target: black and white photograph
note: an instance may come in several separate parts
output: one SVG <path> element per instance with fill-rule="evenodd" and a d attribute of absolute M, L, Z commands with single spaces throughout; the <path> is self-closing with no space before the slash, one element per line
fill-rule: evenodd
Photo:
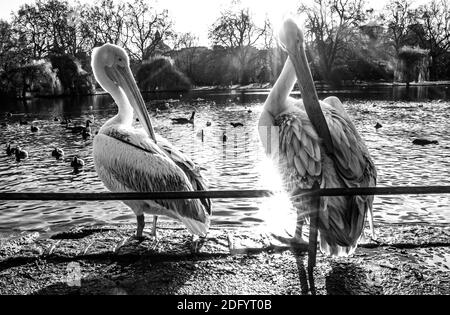
<path fill-rule="evenodd" d="M 450 127 L 450 1 L 444 0 L 17 0 L 0 3 L 0 295 L 158 295 L 172 298 L 161 305 L 169 311 L 275 311 L 282 304 L 276 297 L 313 295 L 450 295 Z"/>

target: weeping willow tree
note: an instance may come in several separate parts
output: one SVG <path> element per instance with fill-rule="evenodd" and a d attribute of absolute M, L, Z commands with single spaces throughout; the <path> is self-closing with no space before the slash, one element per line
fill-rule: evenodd
<path fill-rule="evenodd" d="M 171 91 L 188 91 L 191 87 L 191 82 L 184 74 L 175 68 L 172 59 L 160 56 L 161 57 L 156 57 L 147 62 L 142 64 L 137 71 L 136 77 L 140 89 L 144 91 L 154 91 L 158 90 Z"/>
<path fill-rule="evenodd" d="M 428 80 L 428 57 L 429 51 L 417 47 L 403 46 L 399 51 L 398 56 L 397 69 L 395 73 L 395 81 L 400 82 L 405 82 L 408 88 L 412 81 L 420 82 Z"/>
<path fill-rule="evenodd" d="M 54 71 L 50 62 L 43 60 L 34 61 L 16 68 L 14 77 L 16 92 L 17 96 L 24 98 L 28 97 L 28 93 L 36 95 L 51 95 L 60 94 L 62 90 L 61 84 L 56 72 Z"/>

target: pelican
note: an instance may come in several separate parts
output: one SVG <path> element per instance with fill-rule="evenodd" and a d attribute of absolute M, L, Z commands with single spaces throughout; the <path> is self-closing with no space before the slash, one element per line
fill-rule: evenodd
<path fill-rule="evenodd" d="M 369 187 L 376 186 L 376 170 L 367 148 L 339 99 L 335 97 L 326 98 L 323 102 L 319 102 L 303 45 L 303 34 L 292 19 L 287 19 L 284 24 L 280 36 L 280 41 L 289 56 L 281 73 L 266 101 L 259 122 L 259 134 L 267 154 L 278 158 L 277 165 L 287 193 L 293 194 L 298 189 L 308 189 L 318 184 L 322 188 Z M 372 213 L 373 196 L 356 196 L 352 197 L 322 197 L 319 208 L 318 219 L 318 231 L 321 253 L 332 256 L 346 256 L 353 253 L 363 230 L 366 214 L 368 214 L 370 226 L 373 232 Z M 310 198 L 300 198 L 295 205 L 297 209 L 297 226 L 295 234 L 291 242 L 295 244 L 304 244 L 302 237 L 302 226 L 312 206 Z M 275 132 L 279 140 L 277 156 L 271 149 L 273 141 L 268 141 L 267 134 Z M 303 100 L 288 97 L 298 79 Z"/>
<path fill-rule="evenodd" d="M 189 119 L 185 118 L 173 118 L 172 121 L 173 124 L 194 124 L 194 122 L 196 111 L 192 112 L 191 117 Z"/>
<path fill-rule="evenodd" d="M 131 72 L 128 55 L 122 48 L 106 43 L 103 47 L 94 49 L 92 59 L 92 67 L 96 80 L 113 98 L 118 108 L 118 114 L 104 124 L 95 138 L 93 151 L 95 167 L 100 178 L 109 190 L 119 192 L 183 191 L 205 190 L 205 183 L 198 167 L 186 156 L 173 146 L 165 139 L 154 132 L 147 109 Z M 210 226 L 211 204 L 209 199 L 191 199 L 189 200 L 153 200 L 123 201 L 126 205 L 130 207 L 137 217 L 137 228 L 136 237 L 142 240 L 145 223 L 144 214 L 154 215 L 152 235 L 156 241 L 156 227 L 157 217 L 163 215 L 181 221 L 193 235 L 205 237 Z M 133 108 L 138 117 L 143 129 L 137 129 L 133 127 Z"/>

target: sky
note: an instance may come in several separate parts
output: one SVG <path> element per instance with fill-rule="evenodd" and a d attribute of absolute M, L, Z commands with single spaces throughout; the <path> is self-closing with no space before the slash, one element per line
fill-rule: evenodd
<path fill-rule="evenodd" d="M 201 45 L 209 46 L 208 33 L 208 29 L 220 15 L 220 11 L 226 8 L 232 0 L 151 0 L 155 7 L 168 9 L 170 15 L 174 21 L 175 25 L 175 31 L 180 32 L 191 32 L 199 37 L 199 41 Z M 266 16 L 271 20 L 274 25 L 280 24 L 284 17 L 295 14 L 297 5 L 301 2 L 308 2 L 312 0 L 240 0 L 243 5 L 250 8 L 258 22 L 262 22 Z M 11 12 L 17 10 L 22 4 L 35 2 L 32 0 L 12 0 L 0 2 L 0 19 L 9 20 Z M 368 6 L 378 10 L 383 7 L 387 0 L 368 0 Z M 94 0 L 78 0 L 83 3 L 92 3 Z M 421 2 L 426 0 L 415 0 Z M 69 0 L 70 3 L 76 1 Z M 121 0 L 125 2 L 128 0 Z"/>

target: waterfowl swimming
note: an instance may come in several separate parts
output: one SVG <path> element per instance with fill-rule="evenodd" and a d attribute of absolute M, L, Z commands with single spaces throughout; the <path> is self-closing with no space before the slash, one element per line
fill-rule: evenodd
<path fill-rule="evenodd" d="M 92 122 L 91 120 L 87 120 L 85 126 L 66 126 L 66 129 L 71 130 L 72 133 L 82 133 L 84 131 L 91 133 L 91 130 L 90 125 Z"/>
<path fill-rule="evenodd" d="M 92 68 L 97 81 L 113 98 L 118 108 L 118 113 L 103 125 L 94 140 L 94 148 L 93 153 L 95 166 L 98 175 L 105 185 L 110 191 L 123 192 L 182 191 L 206 190 L 205 182 L 197 165 L 168 141 L 154 132 L 149 114 L 130 68 L 129 58 L 124 49 L 112 44 L 106 44 L 101 47 L 94 49 L 92 57 Z M 178 199 L 174 200 L 147 200 L 123 201 L 136 214 L 137 222 L 136 238 L 142 238 L 145 225 L 145 219 L 144 214 L 154 215 L 152 236 L 156 239 L 156 227 L 157 217 L 162 215 L 181 221 L 189 230 L 192 234 L 205 237 L 210 227 L 211 203 L 209 199 Z M 143 129 L 138 129 L 133 126 L 133 112 L 138 116 Z"/>
<path fill-rule="evenodd" d="M 73 158 L 71 162 L 71 167 L 75 168 L 74 169 L 74 170 L 78 170 L 82 169 L 85 165 L 85 164 L 84 160 L 81 159 L 76 156 Z"/>
<path fill-rule="evenodd" d="M 210 127 L 212 124 L 209 120 L 206 124 L 207 127 Z"/>
<path fill-rule="evenodd" d="M 11 148 L 11 146 L 9 142 L 6 149 L 6 153 L 8 157 L 9 156 L 15 155 L 15 153 L 17 149 L 15 148 Z"/>
<path fill-rule="evenodd" d="M 172 118 L 172 123 L 175 124 L 194 124 L 194 120 L 196 112 L 194 111 L 189 119 L 185 118 Z"/>
<path fill-rule="evenodd" d="M 86 140 L 90 138 L 91 136 L 91 131 L 89 127 L 89 130 L 86 129 L 82 131 L 82 136 L 84 140 Z"/>
<path fill-rule="evenodd" d="M 224 131 L 222 138 L 222 140 L 224 143 L 227 142 L 227 136 L 225 132 Z"/>
<path fill-rule="evenodd" d="M 378 121 L 375 126 L 374 125 L 375 129 L 379 129 L 383 127 Z"/>
<path fill-rule="evenodd" d="M 62 121 L 60 123 L 61 125 L 65 125 L 67 127 L 69 123 L 73 122 L 71 121 L 73 120 L 66 118 L 68 117 L 64 117 Z"/>
<path fill-rule="evenodd" d="M 245 126 L 241 123 L 236 123 L 233 122 L 229 124 L 235 128 L 237 127 L 241 127 Z"/>
<path fill-rule="evenodd" d="M 64 156 L 64 152 L 63 150 L 59 148 L 55 148 L 52 152 L 52 157 L 56 157 L 54 158 L 59 159 Z"/>
<path fill-rule="evenodd" d="M 35 126 L 31 126 L 30 130 L 31 128 L 31 132 L 38 132 L 39 131 L 39 127 Z"/>
<path fill-rule="evenodd" d="M 415 145 L 419 145 L 424 146 L 426 145 L 437 144 L 435 145 L 439 144 L 438 141 L 434 140 L 431 141 L 426 139 L 416 139 L 411 142 Z"/>
<path fill-rule="evenodd" d="M 14 152 L 16 159 L 16 161 L 20 162 L 20 161 L 28 158 L 28 152 L 24 150 L 21 149 L 21 147 L 17 147 Z"/>

